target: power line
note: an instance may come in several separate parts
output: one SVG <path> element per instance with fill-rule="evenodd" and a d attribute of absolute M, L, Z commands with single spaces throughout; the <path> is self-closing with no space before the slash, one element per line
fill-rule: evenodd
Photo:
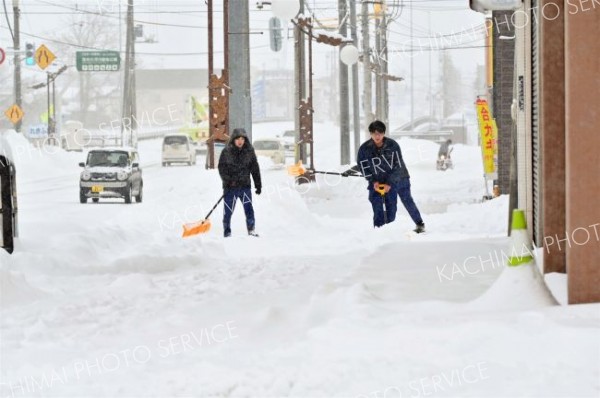
<path fill-rule="evenodd" d="M 78 13 L 91 15 L 100 16 L 107 18 L 120 20 L 118 16 L 109 15 L 105 13 L 90 11 L 82 9 L 74 8 L 41 0 L 35 0 L 40 2 L 57 7 L 75 11 L 74 15 Z M 206 29 L 207 27 L 200 26 L 196 25 L 190 25 L 172 24 L 156 22 L 134 19 L 134 21 L 132 22 L 150 25 L 164 26 L 177 27 L 187 28 L 202 29 Z"/>
<path fill-rule="evenodd" d="M 10 31 L 11 37 L 13 40 L 14 43 L 14 36 L 10 22 L 8 15 L 6 4 L 6 0 L 3 0 L 3 5 L 5 13 L 5 15 L 9 31 Z"/>
<path fill-rule="evenodd" d="M 479 45 L 481 46 L 461 46 L 451 47 L 429 48 L 414 48 L 399 50 L 389 50 L 389 52 L 398 53 L 410 52 L 425 51 L 435 51 L 458 50 L 466 49 L 481 48 L 487 48 L 491 46 L 483 45 Z"/>
<path fill-rule="evenodd" d="M 91 46 L 89 46 L 71 43 L 49 38 L 40 36 L 25 32 L 21 32 L 22 35 L 35 38 L 40 39 L 46 42 L 51 42 L 77 48 L 99 51 L 113 51 L 115 50 Z M 177 53 L 162 53 L 140 52 L 136 52 L 136 55 L 163 56 L 182 56 L 203 55 L 207 55 L 209 52 L 199 52 Z M 261 46 L 251 47 L 251 49 L 257 49 L 268 48 L 270 45 L 263 45 Z M 213 51 L 216 53 L 221 53 L 224 51 Z M 7 27 L 0 26 L 0 28 L 8 29 Z M 125 54 L 125 51 L 118 51 L 121 53 Z"/>

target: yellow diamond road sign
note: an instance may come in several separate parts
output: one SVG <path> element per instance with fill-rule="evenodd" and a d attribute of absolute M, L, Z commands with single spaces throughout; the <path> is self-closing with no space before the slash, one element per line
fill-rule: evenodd
<path fill-rule="evenodd" d="M 46 69 L 56 58 L 56 57 L 45 45 L 41 45 L 35 52 L 35 60 L 38 66 L 42 69 Z"/>
<path fill-rule="evenodd" d="M 22 118 L 24 114 L 20 107 L 15 104 L 12 106 L 4 112 L 7 118 L 14 124 L 18 123 Z"/>

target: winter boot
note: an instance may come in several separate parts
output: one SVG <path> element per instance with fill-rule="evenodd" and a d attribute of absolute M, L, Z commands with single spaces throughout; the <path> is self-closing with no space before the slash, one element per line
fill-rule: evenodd
<path fill-rule="evenodd" d="M 250 236 L 259 237 L 259 236 L 255 231 L 253 228 L 252 230 L 248 230 L 248 235 Z"/>
<path fill-rule="evenodd" d="M 413 230 L 414 232 L 419 234 L 420 233 L 424 233 L 425 231 L 425 225 L 424 223 L 420 223 L 418 224 L 417 224 L 415 229 Z"/>

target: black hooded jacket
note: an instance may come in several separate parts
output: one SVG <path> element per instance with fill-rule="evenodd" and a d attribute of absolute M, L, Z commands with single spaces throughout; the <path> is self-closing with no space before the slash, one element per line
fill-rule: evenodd
<path fill-rule="evenodd" d="M 249 141 L 245 130 L 241 128 L 235 128 L 228 143 L 220 155 L 218 166 L 224 189 L 237 188 L 251 188 L 250 173 L 254 181 L 254 185 L 258 189 L 262 188 L 259 165 L 257 159 L 254 149 Z M 244 145 L 240 148 L 236 147 L 234 141 L 240 137 L 245 137 Z"/>

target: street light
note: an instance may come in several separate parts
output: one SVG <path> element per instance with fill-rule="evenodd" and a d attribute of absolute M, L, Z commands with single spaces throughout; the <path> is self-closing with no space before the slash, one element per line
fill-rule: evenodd
<path fill-rule="evenodd" d="M 343 63 L 349 66 L 353 65 L 358 61 L 359 57 L 359 52 L 355 45 L 349 44 L 345 46 L 340 50 L 340 58 Z"/>

